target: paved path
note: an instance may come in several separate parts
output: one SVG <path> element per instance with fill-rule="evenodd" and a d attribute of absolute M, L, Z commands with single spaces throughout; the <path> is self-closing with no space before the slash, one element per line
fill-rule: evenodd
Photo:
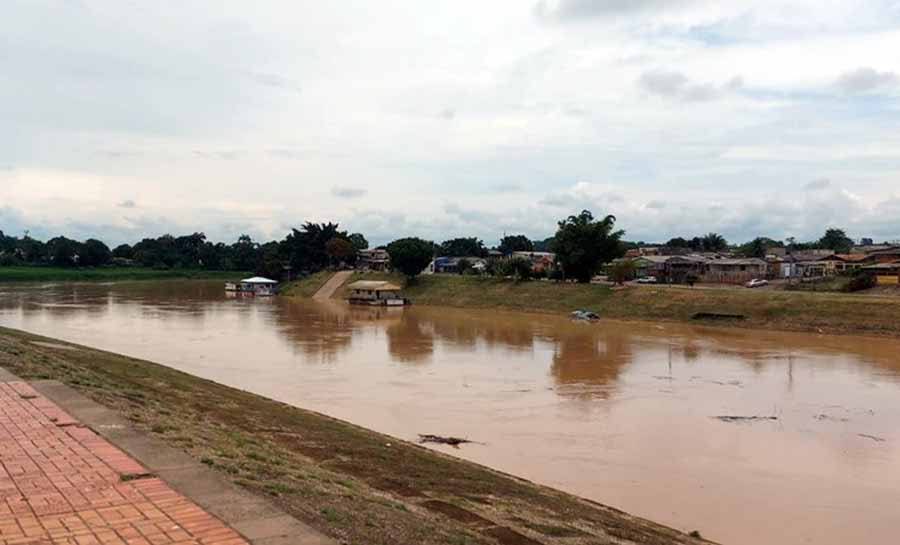
<path fill-rule="evenodd" d="M 319 289 L 313 296 L 313 299 L 324 300 L 332 298 L 334 294 L 349 278 L 353 273 L 353 271 L 338 271 L 324 284 Z"/>
<path fill-rule="evenodd" d="M 248 545 L 239 534 L 152 475 L 144 467 L 71 417 L 25 382 L 0 382 L 0 545 Z"/>

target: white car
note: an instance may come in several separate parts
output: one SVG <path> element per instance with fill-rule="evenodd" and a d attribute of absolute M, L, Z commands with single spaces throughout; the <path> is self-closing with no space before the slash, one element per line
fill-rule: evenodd
<path fill-rule="evenodd" d="M 754 288 L 767 286 L 770 283 L 764 279 L 753 279 L 745 284 L 745 287 L 750 288 Z"/>
<path fill-rule="evenodd" d="M 656 284 L 658 279 L 654 276 L 646 276 L 637 279 L 636 282 L 642 284 Z"/>

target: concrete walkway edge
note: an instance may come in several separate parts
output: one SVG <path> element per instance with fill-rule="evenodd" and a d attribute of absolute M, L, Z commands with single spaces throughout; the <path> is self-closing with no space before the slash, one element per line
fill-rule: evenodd
<path fill-rule="evenodd" d="M 111 410 L 96 403 L 61 382 L 50 380 L 29 382 L 33 388 L 83 424 L 142 464 L 174 489 L 230 526 L 254 545 L 337 545 L 337 542 L 282 511 L 265 499 L 238 487 L 219 474 L 180 451 L 170 447 L 161 440 L 132 428 L 129 422 Z M 0 367 L 0 383 L 21 380 Z"/>
<path fill-rule="evenodd" d="M 353 271 L 338 271 L 331 276 L 317 291 L 313 296 L 313 299 L 320 300 L 326 300 L 332 298 L 334 294 L 350 277 L 353 273 Z"/>

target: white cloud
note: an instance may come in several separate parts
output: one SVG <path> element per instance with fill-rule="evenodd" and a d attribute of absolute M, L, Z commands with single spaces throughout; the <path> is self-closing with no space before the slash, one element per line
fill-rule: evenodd
<path fill-rule="evenodd" d="M 900 237 L 900 216 L 891 213 L 900 171 L 900 105 L 895 75 L 900 73 L 900 9 L 894 1 L 828 2 L 793 0 L 742 2 L 632 0 L 568 0 L 423 3 L 409 0 L 375 5 L 361 0 L 266 2 L 249 9 L 245 2 L 181 2 L 176 25 L 169 5 L 95 0 L 62 3 L 14 1 L 3 7 L 4 54 L 0 55 L 0 204 L 0 229 L 74 230 L 95 236 L 130 240 L 165 230 L 204 230 L 213 239 L 232 240 L 243 231 L 274 238 L 303 221 L 337 220 L 377 241 L 413 233 L 438 239 L 471 234 L 489 240 L 508 230 L 546 237 L 559 218 L 587 207 L 617 211 L 631 233 L 648 238 L 683 232 L 681 226 L 707 220 L 741 239 L 768 228 L 804 234 L 844 203 L 847 223 Z M 805 208 L 780 205 L 782 191 L 791 202 L 822 197 Z M 823 177 L 833 185 L 804 191 L 802 186 Z M 579 180 L 613 180 L 612 184 L 573 184 Z M 850 188 L 859 201 L 835 191 Z M 122 207 L 124 195 L 140 207 Z"/>

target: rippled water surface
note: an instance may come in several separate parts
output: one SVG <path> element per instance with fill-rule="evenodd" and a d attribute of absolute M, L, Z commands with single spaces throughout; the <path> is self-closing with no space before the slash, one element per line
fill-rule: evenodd
<path fill-rule="evenodd" d="M 0 324 L 150 360 L 410 440 L 422 433 L 462 436 L 481 442 L 447 452 L 602 502 L 672 526 L 730 544 L 795 544 L 894 543 L 900 533 L 900 341 L 717 329 L 665 324 L 604 322 L 587 325 L 556 317 L 439 308 L 371 309 L 298 300 L 227 298 L 219 282 L 0 285 Z M 715 416 L 775 416 L 776 420 L 725 423 Z"/>

